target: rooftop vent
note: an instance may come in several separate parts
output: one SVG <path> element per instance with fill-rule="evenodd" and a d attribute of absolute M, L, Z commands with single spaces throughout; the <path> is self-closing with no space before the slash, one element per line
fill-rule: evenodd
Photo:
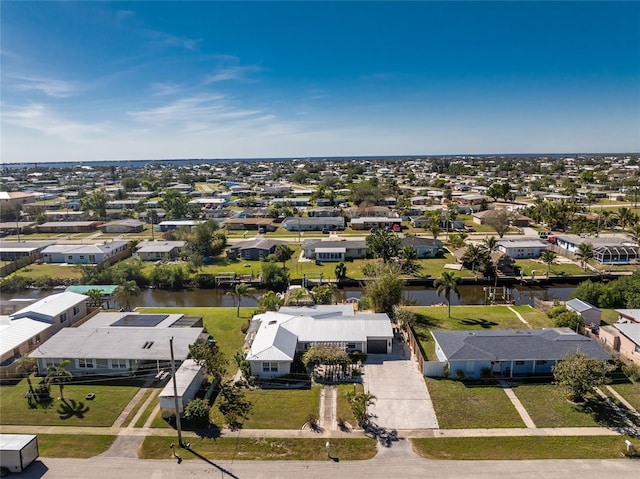
<path fill-rule="evenodd" d="M 144 345 L 143 344 L 142 349 L 149 349 L 153 346 L 154 342 L 155 341 L 146 341 Z"/>

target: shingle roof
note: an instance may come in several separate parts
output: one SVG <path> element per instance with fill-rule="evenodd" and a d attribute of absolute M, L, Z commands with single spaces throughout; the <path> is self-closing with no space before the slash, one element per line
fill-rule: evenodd
<path fill-rule="evenodd" d="M 566 328 L 555 328 L 551 329 L 531 330 L 462 331 L 432 331 L 433 336 L 448 360 L 488 360 L 495 361 L 518 360 L 561 360 L 578 350 L 593 358 L 607 359 L 611 356 L 604 351 L 596 341 L 577 334 Z"/>

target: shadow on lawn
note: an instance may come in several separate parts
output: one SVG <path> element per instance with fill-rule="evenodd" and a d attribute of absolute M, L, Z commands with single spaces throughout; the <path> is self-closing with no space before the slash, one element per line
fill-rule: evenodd
<path fill-rule="evenodd" d="M 57 412 L 61 419 L 65 420 L 74 417 L 81 419 L 83 419 L 86 413 L 90 411 L 90 408 L 80 401 L 79 402 L 72 399 L 68 401 L 63 401 L 58 407 Z"/>
<path fill-rule="evenodd" d="M 461 324 L 468 326 L 479 326 L 484 329 L 489 329 L 493 327 L 498 325 L 498 323 L 484 319 L 462 319 L 458 321 Z"/>

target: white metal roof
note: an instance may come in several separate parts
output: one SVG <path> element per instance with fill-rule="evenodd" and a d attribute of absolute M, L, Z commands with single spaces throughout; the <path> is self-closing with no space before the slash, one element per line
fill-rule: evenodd
<path fill-rule="evenodd" d="M 0 357 L 12 351 L 20 345 L 44 331 L 50 327 L 52 323 L 31 318 L 26 317 L 12 320 L 7 316 L 0 316 Z"/>
<path fill-rule="evenodd" d="M 61 293 L 51 295 L 36 302 L 31 304 L 11 315 L 12 319 L 29 316 L 32 312 L 46 317 L 53 318 L 63 312 L 87 300 L 88 296 L 76 293 L 66 291 Z"/>
<path fill-rule="evenodd" d="M 640 323 L 615 323 L 612 325 L 636 344 L 636 345 L 640 345 Z"/>
<path fill-rule="evenodd" d="M 189 345 L 195 343 L 203 329 L 199 328 L 107 327 L 94 328 L 81 327 L 77 328 L 64 328 L 51 338 L 34 350 L 29 356 L 33 358 L 115 359 L 170 360 L 170 350 L 169 339 L 173 336 L 174 355 L 177 360 L 182 360 L 187 358 L 189 354 Z"/>
<path fill-rule="evenodd" d="M 176 372 L 175 377 L 176 388 L 178 397 L 182 397 L 194 380 L 202 371 L 203 367 L 199 365 L 192 359 L 186 359 L 181 365 Z M 173 381 L 169 381 L 160 393 L 158 397 L 174 397 Z"/>
<path fill-rule="evenodd" d="M 346 253 L 347 249 L 348 248 L 342 247 L 332 247 L 334 248 L 329 247 L 323 248 L 317 248 L 319 247 L 315 248 L 315 252 L 316 254 L 321 253 Z"/>

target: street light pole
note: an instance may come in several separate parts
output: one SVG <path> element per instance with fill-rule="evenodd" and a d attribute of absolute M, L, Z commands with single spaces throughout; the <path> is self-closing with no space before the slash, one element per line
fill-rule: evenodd
<path fill-rule="evenodd" d="M 176 425 L 178 437 L 178 443 L 179 447 L 183 447 L 182 435 L 181 426 L 181 421 L 178 402 L 176 374 L 173 345 L 173 337 L 171 337 L 169 341 L 170 343 L 171 365 L 173 385 L 174 397 L 175 412 L 176 418 Z"/>

